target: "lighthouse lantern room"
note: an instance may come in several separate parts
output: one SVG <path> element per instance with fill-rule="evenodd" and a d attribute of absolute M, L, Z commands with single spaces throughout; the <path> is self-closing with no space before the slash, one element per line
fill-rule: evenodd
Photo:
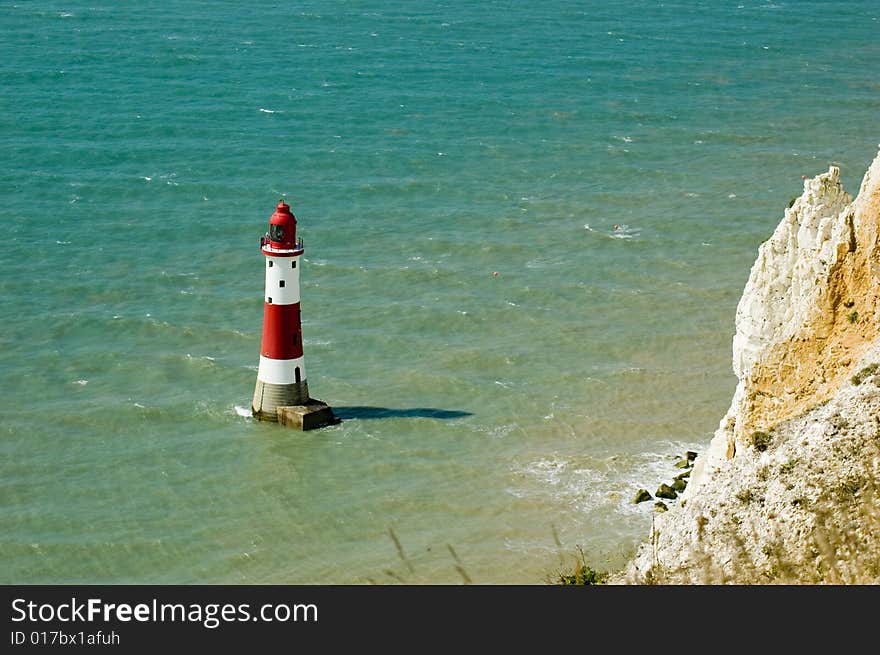
<path fill-rule="evenodd" d="M 281 200 L 270 218 L 268 232 L 260 239 L 261 250 L 265 258 L 265 284 L 263 329 L 257 378 L 252 407 L 253 416 L 261 420 L 276 421 L 282 424 L 304 430 L 340 422 L 327 404 L 310 398 L 304 363 L 300 303 L 300 271 L 304 248 L 302 239 L 296 237 L 297 222 L 288 204 Z"/>

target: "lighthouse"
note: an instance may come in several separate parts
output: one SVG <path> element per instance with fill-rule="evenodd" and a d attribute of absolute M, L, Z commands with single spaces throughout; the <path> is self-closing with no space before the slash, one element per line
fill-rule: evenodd
<path fill-rule="evenodd" d="M 304 250 L 303 241 L 296 234 L 297 222 L 288 204 L 281 200 L 269 220 L 269 229 L 259 242 L 265 259 L 265 285 L 263 329 L 256 385 L 252 405 L 252 414 L 260 420 L 275 421 L 287 426 L 305 430 L 340 422 L 327 404 L 310 397 L 304 362 L 300 300 L 300 272 Z"/>

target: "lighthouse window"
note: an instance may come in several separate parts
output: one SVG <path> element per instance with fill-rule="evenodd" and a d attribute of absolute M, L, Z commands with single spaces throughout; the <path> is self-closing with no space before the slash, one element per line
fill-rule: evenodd
<path fill-rule="evenodd" d="M 300 369 L 299 367 L 295 367 L 295 381 L 297 384 L 301 382 L 301 374 Z"/>
<path fill-rule="evenodd" d="M 273 298 L 269 297 L 268 296 L 267 301 L 270 304 L 272 304 L 272 299 Z"/>
<path fill-rule="evenodd" d="M 272 260 L 268 260 L 268 267 L 273 267 L 273 262 Z"/>
<path fill-rule="evenodd" d="M 280 280 L 279 283 L 279 287 L 285 287 L 285 280 Z"/>
<path fill-rule="evenodd" d="M 284 226 L 280 225 L 270 224 L 270 240 L 278 242 L 284 241 Z"/>
<path fill-rule="evenodd" d="M 296 260 L 292 260 L 292 268 L 296 268 Z"/>

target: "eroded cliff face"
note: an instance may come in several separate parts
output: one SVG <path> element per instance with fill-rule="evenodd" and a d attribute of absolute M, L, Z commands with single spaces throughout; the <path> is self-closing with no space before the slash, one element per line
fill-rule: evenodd
<path fill-rule="evenodd" d="M 851 373 L 858 360 L 877 339 L 880 293 L 880 154 L 865 175 L 855 202 L 842 187 L 837 167 L 804 182 L 804 193 L 791 204 L 771 237 L 761 245 L 736 313 L 736 333 L 733 340 L 733 369 L 739 381 L 729 410 L 722 420 L 705 455 L 697 460 L 689 491 L 692 495 L 719 467 L 749 445 L 755 432 L 765 432 L 780 422 L 799 415 L 831 397 Z"/>
<path fill-rule="evenodd" d="M 733 342 L 733 369 L 739 381 L 730 407 L 705 452 L 697 457 L 688 487 L 668 512 L 655 514 L 649 542 L 642 545 L 627 570 L 612 581 L 638 583 L 880 582 L 880 285 L 880 153 L 869 167 L 854 202 L 841 186 L 837 167 L 804 182 L 804 193 L 792 203 L 772 235 L 760 248 L 736 312 L 736 332 Z"/>

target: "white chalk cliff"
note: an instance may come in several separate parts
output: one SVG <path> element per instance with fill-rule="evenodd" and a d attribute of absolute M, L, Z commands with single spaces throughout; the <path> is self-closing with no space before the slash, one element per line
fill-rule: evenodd
<path fill-rule="evenodd" d="M 687 489 L 668 512 L 655 514 L 650 538 L 616 582 L 715 583 L 763 583 L 880 582 L 880 329 L 880 153 L 866 172 L 855 201 L 842 188 L 837 167 L 804 182 L 803 194 L 794 200 L 770 238 L 761 245 L 736 312 L 732 367 L 739 381 L 730 406 L 706 451 L 697 457 Z"/>

